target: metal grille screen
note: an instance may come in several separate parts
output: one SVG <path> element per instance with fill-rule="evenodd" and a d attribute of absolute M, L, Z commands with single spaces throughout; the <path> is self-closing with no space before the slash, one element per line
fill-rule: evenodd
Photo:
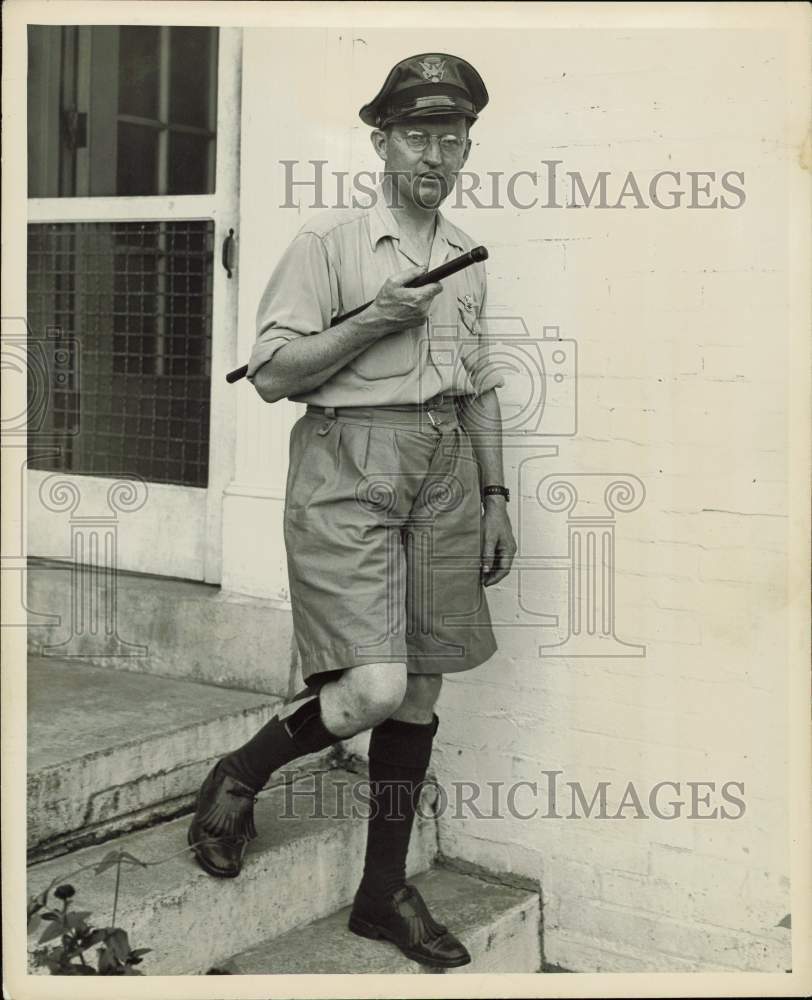
<path fill-rule="evenodd" d="M 138 474 L 148 481 L 206 487 L 208 475 L 213 245 L 212 221 L 38 224 L 28 226 L 28 320 L 30 329 L 29 402 L 46 397 L 29 453 L 31 468 L 95 475 Z M 43 455 L 43 436 L 55 445 L 51 454 Z"/>

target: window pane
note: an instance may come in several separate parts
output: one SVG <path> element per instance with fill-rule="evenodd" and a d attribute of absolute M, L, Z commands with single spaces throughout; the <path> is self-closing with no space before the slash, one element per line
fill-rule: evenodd
<path fill-rule="evenodd" d="M 116 194 L 126 196 L 158 194 L 157 182 L 158 129 L 147 126 L 135 125 L 122 122 L 119 126 L 118 133 Z"/>
<path fill-rule="evenodd" d="M 170 62 L 169 115 L 171 123 L 190 125 L 213 130 L 214 124 L 210 110 L 213 78 L 216 74 L 216 63 L 212 58 L 212 29 L 204 28 L 172 27 L 170 31 Z"/>
<path fill-rule="evenodd" d="M 212 143 L 206 136 L 190 133 L 172 132 L 169 139 L 168 194 L 183 194 L 210 193 L 213 189 L 213 178 L 209 166 L 209 149 Z"/>
<path fill-rule="evenodd" d="M 159 27 L 134 26 L 119 28 L 119 88 L 118 109 L 121 113 L 156 119 L 159 113 L 159 77 L 160 31 Z"/>
<path fill-rule="evenodd" d="M 29 395 L 38 424 L 29 440 L 31 468 L 104 476 L 132 473 L 151 481 L 206 487 L 208 478 L 213 222 L 48 224 L 29 226 Z"/>
<path fill-rule="evenodd" d="M 118 196 L 212 193 L 215 187 L 217 29 L 144 26 L 55 26 L 29 26 L 28 39 L 28 165 L 29 197 Z M 177 125 L 186 135 L 179 140 Z"/>

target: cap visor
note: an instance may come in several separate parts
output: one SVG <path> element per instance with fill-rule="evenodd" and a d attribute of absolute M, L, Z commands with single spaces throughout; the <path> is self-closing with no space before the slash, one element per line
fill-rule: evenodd
<path fill-rule="evenodd" d="M 442 117 L 449 118 L 464 117 L 472 121 L 476 120 L 478 116 L 474 112 L 456 108 L 450 108 L 447 106 L 439 106 L 432 108 L 424 108 L 407 111 L 386 118 L 382 124 L 382 127 L 390 124 L 395 124 L 399 122 L 432 117 Z"/>

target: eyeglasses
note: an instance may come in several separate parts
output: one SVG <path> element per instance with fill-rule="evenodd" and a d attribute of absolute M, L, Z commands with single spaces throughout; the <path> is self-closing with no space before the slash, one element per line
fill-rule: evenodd
<path fill-rule="evenodd" d="M 437 138 L 439 147 L 442 153 L 449 157 L 458 156 L 462 154 L 465 144 L 465 140 L 455 135 L 451 134 L 440 136 L 433 136 L 423 130 L 409 130 L 402 134 L 405 141 L 410 149 L 422 152 L 427 148 L 432 138 Z"/>

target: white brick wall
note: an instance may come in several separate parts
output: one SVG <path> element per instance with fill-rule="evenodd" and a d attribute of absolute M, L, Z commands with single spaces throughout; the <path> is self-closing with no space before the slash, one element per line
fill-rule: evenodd
<path fill-rule="evenodd" d="M 616 517 L 617 633 L 625 641 L 647 644 L 645 659 L 538 659 L 536 648 L 548 633 L 536 628 L 497 632 L 501 650 L 492 662 L 467 675 L 449 678 L 443 694 L 436 766 L 441 780 L 542 781 L 541 770 L 559 769 L 588 790 L 608 780 L 610 814 L 629 780 L 644 794 L 659 780 L 686 781 L 713 780 L 744 782 L 746 810 L 741 819 L 441 819 L 441 847 L 449 853 L 540 878 L 545 902 L 545 960 L 582 971 L 784 970 L 791 966 L 788 930 L 775 927 L 790 909 L 786 804 L 786 645 L 784 636 L 787 488 L 786 206 L 768 193 L 783 182 L 785 164 L 774 156 L 783 125 L 773 114 L 781 83 L 781 56 L 768 39 L 664 34 L 641 40 L 609 36 L 594 46 L 566 33 L 549 47 L 543 39 L 516 40 L 512 60 L 489 59 L 476 45 L 465 49 L 488 80 L 494 103 L 476 126 L 472 169 L 501 167 L 504 141 L 516 166 L 554 155 L 566 161 L 560 169 L 598 170 L 745 169 L 748 201 L 740 211 L 459 212 L 460 223 L 493 249 L 490 267 L 493 305 L 523 317 L 536 337 L 546 323 L 579 340 L 579 431 L 540 472 L 627 472 L 642 478 L 648 495 L 639 511 Z M 529 489 L 521 499 L 523 532 L 537 554 L 566 551 L 565 517 L 539 511 Z M 558 572 L 526 574 L 520 590 L 524 607 L 565 614 L 565 578 Z M 523 78 L 526 94 L 514 94 L 513 67 L 527 68 L 531 51 L 544 51 L 543 79 Z M 509 621 L 519 595 L 513 580 L 490 597 L 497 621 Z M 506 452 L 509 484 L 527 450 Z M 504 88 L 519 107 L 496 107 Z"/>
<path fill-rule="evenodd" d="M 596 819 L 440 818 L 441 848 L 446 854 L 539 879 L 543 889 L 545 959 L 578 971 L 783 970 L 791 966 L 788 931 L 776 926 L 790 911 L 786 780 L 788 699 L 785 572 L 787 559 L 788 203 L 782 196 L 795 165 L 788 122 L 782 119 L 787 68 L 781 33 L 730 31 L 486 32 L 360 29 L 300 35 L 253 31 L 246 38 L 252 87 L 266 73 L 269 95 L 278 93 L 277 61 L 285 66 L 284 99 L 295 94 L 302 121 L 333 121 L 323 137 L 304 125 L 289 140 L 304 156 L 339 159 L 338 170 L 376 168 L 356 112 L 399 58 L 432 47 L 465 55 L 481 70 L 492 100 L 474 129 L 471 170 L 540 170 L 542 159 L 563 159 L 560 170 L 609 171 L 616 180 L 633 169 L 643 183 L 658 170 L 744 170 L 747 201 L 739 210 L 448 210 L 453 220 L 490 248 L 490 308 L 495 315 L 523 317 L 534 339 L 550 324 L 579 343 L 579 433 L 556 441 L 561 453 L 536 463 L 537 478 L 550 473 L 627 473 L 642 480 L 647 496 L 638 511 L 616 515 L 616 626 L 618 639 L 647 646 L 645 658 L 539 658 L 538 646 L 566 633 L 566 578 L 561 571 L 515 573 L 489 596 L 498 637 L 498 655 L 477 670 L 448 678 L 438 711 L 442 721 L 433 762 L 441 782 L 534 782 L 551 769 L 589 789 L 608 780 L 610 813 L 631 781 L 645 798 L 657 781 L 680 781 L 687 802 L 691 780 L 722 783 L 743 781 L 746 810 L 741 819 Z M 287 148 L 265 141 L 266 165 L 257 170 L 261 128 L 252 126 L 249 212 L 243 216 L 241 303 L 257 299 L 267 270 L 291 227 L 270 178 Z M 539 509 L 533 482 L 518 490 L 518 464 L 533 454 L 532 446 L 506 449 L 506 472 L 526 553 L 557 555 L 567 552 L 566 516 Z M 314 50 L 334 76 L 329 93 L 309 85 Z M 555 629 L 533 614 L 561 615 Z"/>

